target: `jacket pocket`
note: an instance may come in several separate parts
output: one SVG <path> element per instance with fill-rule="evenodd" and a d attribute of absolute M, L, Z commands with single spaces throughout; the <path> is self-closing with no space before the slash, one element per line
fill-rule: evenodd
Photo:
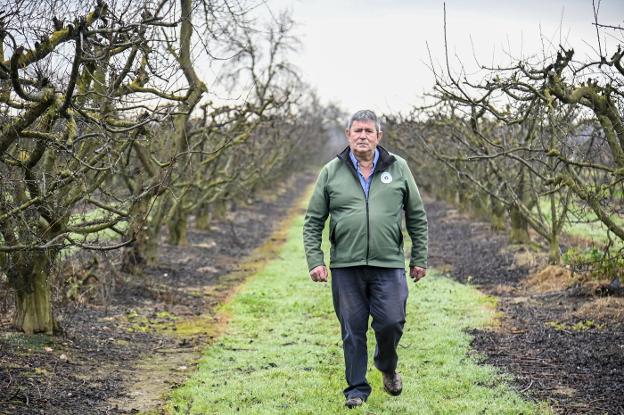
<path fill-rule="evenodd" d="M 403 253 L 404 243 L 404 239 L 402 229 L 400 221 L 396 226 L 397 226 L 397 235 L 398 235 L 397 239 L 397 243 L 398 249 L 397 254 L 400 255 Z"/>
<path fill-rule="evenodd" d="M 333 262 L 335 259 L 335 234 L 336 222 L 331 221 L 333 222 L 330 222 L 329 239 L 330 243 L 330 262 Z"/>
<path fill-rule="evenodd" d="M 332 246 L 336 244 L 335 233 L 337 224 L 337 220 L 336 222 L 332 222 L 330 226 L 330 232 L 329 236 L 330 242 Z"/>

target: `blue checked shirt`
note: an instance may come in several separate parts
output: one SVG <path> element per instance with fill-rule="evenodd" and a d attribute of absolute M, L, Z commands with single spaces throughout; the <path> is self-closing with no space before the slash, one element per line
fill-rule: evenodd
<path fill-rule="evenodd" d="M 360 183 L 365 193 L 367 200 L 368 198 L 369 190 L 373 175 L 372 172 L 374 172 L 379 158 L 379 150 L 375 149 L 373 161 L 373 165 L 371 174 L 367 180 L 364 176 L 360 170 L 358 161 L 352 152 L 350 150 L 349 155 L 356 169 Z"/>

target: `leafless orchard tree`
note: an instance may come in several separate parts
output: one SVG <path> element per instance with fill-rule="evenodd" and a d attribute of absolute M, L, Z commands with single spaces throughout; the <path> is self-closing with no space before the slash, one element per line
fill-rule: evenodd
<path fill-rule="evenodd" d="M 51 307 L 48 275 L 60 252 L 68 246 L 105 250 L 126 247 L 125 264 L 131 270 L 156 256 L 154 246 L 161 228 L 167 223 L 172 241 L 183 242 L 187 218 L 234 192 L 252 188 L 259 169 L 275 169 L 287 164 L 284 149 L 289 147 L 288 126 L 273 132 L 267 126 L 271 123 L 287 126 L 294 120 L 293 97 L 298 85 L 281 52 L 292 45 L 288 16 L 283 16 L 267 29 L 259 30 L 248 16 L 245 4 L 223 0 L 168 0 L 71 2 L 12 0 L 0 12 L 0 251 L 0 268 L 16 292 L 15 326 L 27 333 L 53 331 L 55 325 Z M 232 73 L 246 73 L 254 90 L 241 104 L 225 105 L 209 101 L 210 89 L 199 75 L 198 63 L 230 59 Z M 120 242 L 97 240 L 104 230 L 118 234 Z M 265 165 L 251 165 L 261 151 Z M 242 145 L 254 140 L 256 148 Z"/>
<path fill-rule="evenodd" d="M 569 216 L 571 204 L 586 206 L 619 239 L 624 239 L 624 226 L 614 218 L 621 217 L 623 204 L 624 158 L 623 92 L 624 72 L 622 64 L 624 45 L 621 27 L 606 27 L 595 22 L 598 29 L 609 31 L 608 35 L 620 44 L 608 55 L 599 42 L 597 59 L 576 61 L 574 50 L 562 47 L 551 56 L 522 59 L 507 67 L 481 67 L 486 76 L 476 81 L 471 80 L 462 67 L 457 73 L 453 71 L 447 57 L 445 71 L 435 71 L 434 105 L 416 113 L 406 126 L 421 130 L 417 135 L 395 134 L 398 145 L 408 149 L 416 138 L 420 149 L 454 173 L 455 178 L 451 180 L 460 194 L 472 193 L 472 200 L 481 208 L 485 207 L 495 217 L 501 217 L 501 206 L 506 210 L 512 225 L 512 238 L 518 241 L 527 241 L 527 224 L 550 243 L 550 261 L 559 262 L 559 236 Z M 428 129 L 422 129 L 425 118 Z"/>
<path fill-rule="evenodd" d="M 0 227 L 2 238 L 2 266 L 15 290 L 17 299 L 15 325 L 27 332 L 52 332 L 54 326 L 49 298 L 48 273 L 59 252 L 69 244 L 90 248 L 86 235 L 108 228 L 115 229 L 115 225 L 129 215 L 127 211 L 133 202 L 109 187 L 107 181 L 131 150 L 133 142 L 141 138 L 143 125 L 164 115 L 152 110 L 143 120 L 134 115 L 139 104 L 131 104 L 132 88 L 140 88 L 142 74 L 133 59 L 140 49 L 147 47 L 150 32 L 147 26 L 126 17 L 137 10 L 114 8 L 100 1 L 87 7 L 32 1 L 8 3 L 2 17 L 1 79 L 3 124 L 0 137 L 0 173 L 2 177 Z M 89 220 L 71 221 L 72 214 L 77 207 L 102 209 L 103 214 Z M 77 16 L 67 22 L 60 16 Z"/>
<path fill-rule="evenodd" d="M 208 204 L 226 193 L 231 196 L 233 187 L 247 190 L 253 186 L 252 181 L 261 177 L 257 165 L 270 164 L 273 152 L 278 150 L 278 144 L 259 139 L 258 132 L 271 120 L 289 116 L 289 108 L 293 104 L 291 95 L 298 86 L 295 72 L 291 70 L 287 61 L 287 53 L 296 41 L 291 37 L 292 22 L 287 15 L 281 15 L 272 26 L 259 29 L 238 18 L 236 30 L 229 29 L 230 48 L 233 56 L 222 80 L 231 85 L 250 85 L 241 104 L 225 108 L 203 107 L 203 119 L 189 128 L 189 133 L 184 145 L 191 149 L 184 164 L 179 167 L 184 170 L 180 175 L 186 179 L 176 187 L 175 200 L 169 200 L 166 213 L 170 243 L 185 244 L 189 216 L 200 206 Z M 252 156 L 253 162 L 245 160 L 245 154 L 252 150 L 254 144 L 261 147 Z M 219 174 L 214 174 L 213 169 L 220 164 Z M 215 163 L 216 159 L 222 157 L 228 160 Z M 193 174 L 188 174 L 189 168 Z"/>

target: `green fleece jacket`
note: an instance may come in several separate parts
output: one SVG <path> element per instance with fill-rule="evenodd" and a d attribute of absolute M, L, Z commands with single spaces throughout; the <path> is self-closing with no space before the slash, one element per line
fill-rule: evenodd
<path fill-rule="evenodd" d="M 348 147 L 334 159 L 325 165 L 320 172 L 306 213 L 303 230 L 304 246 L 309 270 L 324 264 L 324 255 L 321 249 L 322 235 L 327 217 L 330 216 L 330 266 L 338 268 L 365 265 L 392 268 L 405 268 L 401 223 L 402 219 L 401 211 L 405 211 L 406 229 L 412 241 L 410 266 L 427 267 L 427 240 L 428 236 L 426 215 L 416 183 L 405 160 L 378 146 L 380 156 L 372 178 L 367 199 L 359 181 L 355 167 L 350 159 Z"/>

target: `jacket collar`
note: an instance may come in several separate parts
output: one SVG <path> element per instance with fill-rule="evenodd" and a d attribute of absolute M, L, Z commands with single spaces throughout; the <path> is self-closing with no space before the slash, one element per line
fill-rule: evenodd
<path fill-rule="evenodd" d="M 379 151 L 379 158 L 375 171 L 383 171 L 396 161 L 396 158 L 391 154 L 383 147 L 378 145 L 377 148 Z M 349 156 L 350 147 L 348 145 L 344 150 L 337 155 L 337 157 L 345 162 L 355 171 L 355 168 Z"/>

